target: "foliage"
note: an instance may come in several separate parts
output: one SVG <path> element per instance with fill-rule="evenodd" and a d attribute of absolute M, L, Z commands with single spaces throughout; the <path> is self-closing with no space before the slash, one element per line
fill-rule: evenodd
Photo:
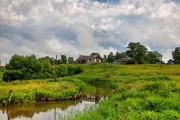
<path fill-rule="evenodd" d="M 42 57 L 37 60 L 42 61 L 49 61 L 47 62 L 51 63 L 51 65 L 57 64 L 57 59 L 54 58 L 54 57 L 44 56 L 46 57 Z"/>
<path fill-rule="evenodd" d="M 68 57 L 68 63 L 71 64 L 75 63 L 74 59 L 72 58 L 74 57 Z"/>
<path fill-rule="evenodd" d="M 175 65 L 176 64 L 180 64 L 180 48 L 178 47 L 174 49 L 176 50 L 172 52 L 172 56 L 174 60 Z"/>
<path fill-rule="evenodd" d="M 5 66 L 7 70 L 5 72 L 3 75 L 3 80 L 6 81 L 19 80 L 26 79 L 42 79 L 51 78 L 55 75 L 54 74 L 53 68 L 48 60 L 41 59 L 37 60 L 35 55 L 27 56 L 13 55 L 9 62 L 10 63 Z"/>
<path fill-rule="evenodd" d="M 113 63 L 115 59 L 114 60 L 114 56 L 112 52 L 111 51 L 107 58 L 107 62 L 112 63 Z"/>
<path fill-rule="evenodd" d="M 158 51 L 150 51 L 145 55 L 145 59 L 148 63 L 153 64 L 157 63 L 155 62 L 160 62 L 161 60 L 160 61 L 159 56 L 161 56 L 160 52 L 159 54 Z"/>
<path fill-rule="evenodd" d="M 21 71 L 19 70 L 7 70 L 9 71 L 5 71 L 3 75 L 3 80 L 7 82 L 8 82 L 16 80 L 20 79 L 18 80 L 22 79 L 23 75 Z"/>
<path fill-rule="evenodd" d="M 126 58 L 126 53 L 124 52 L 121 53 L 117 52 L 116 53 L 115 57 L 114 55 L 115 61 L 118 61 L 119 59 Z"/>
<path fill-rule="evenodd" d="M 82 71 L 83 73 L 83 71 L 82 67 L 75 65 L 67 64 L 69 65 L 62 64 L 60 65 L 59 65 L 55 67 L 55 71 L 56 77 L 60 77 L 69 76 L 81 73 Z"/>
<path fill-rule="evenodd" d="M 67 64 L 67 59 L 66 55 L 61 55 L 61 64 Z"/>
<path fill-rule="evenodd" d="M 132 42 L 131 41 L 128 45 L 127 49 L 128 47 L 128 50 L 126 52 L 127 56 L 133 59 L 135 63 L 142 63 L 142 60 L 147 51 L 147 48 L 139 43 L 138 41 L 138 43 Z"/>

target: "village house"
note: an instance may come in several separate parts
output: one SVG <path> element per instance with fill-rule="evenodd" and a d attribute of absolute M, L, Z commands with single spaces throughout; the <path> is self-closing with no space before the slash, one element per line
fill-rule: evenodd
<path fill-rule="evenodd" d="M 80 55 L 76 61 L 77 64 L 87 64 L 100 63 L 102 62 L 102 57 L 98 54 L 96 55 L 90 55 L 88 56 Z"/>

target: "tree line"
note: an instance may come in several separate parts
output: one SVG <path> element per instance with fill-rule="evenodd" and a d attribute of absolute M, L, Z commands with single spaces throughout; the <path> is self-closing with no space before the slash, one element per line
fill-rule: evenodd
<path fill-rule="evenodd" d="M 66 55 L 61 55 L 61 58 L 59 59 L 52 57 L 47 56 L 43 57 L 37 59 L 35 55 L 34 54 L 29 56 L 23 56 L 15 54 L 16 55 L 13 55 L 9 61 L 9 63 L 5 65 L 5 70 L 2 71 L 4 71 L 3 78 L 4 81 L 20 80 L 25 79 L 23 80 L 32 79 L 40 79 L 53 78 L 77 74 L 83 71 L 83 70 L 80 66 L 74 65 L 75 61 L 72 56 L 67 58 Z M 116 52 L 115 56 L 111 51 L 108 55 L 104 55 L 103 62 L 113 63 L 114 62 L 122 62 L 125 64 L 154 64 L 160 62 L 162 62 L 162 55 L 157 51 L 148 51 L 146 47 L 138 42 L 130 42 L 127 47 L 127 50 L 124 52 Z M 172 56 L 174 60 L 171 60 L 176 64 L 180 64 L 180 47 L 176 47 L 174 51 L 172 51 Z M 89 55 L 93 55 L 100 54 L 94 52 Z M 67 64 L 69 65 L 64 65 Z"/>
<path fill-rule="evenodd" d="M 35 55 L 26 56 L 16 55 L 17 54 L 13 55 L 9 61 L 9 63 L 5 65 L 5 70 L 3 76 L 3 80 L 6 81 L 20 80 L 39 79 L 56 78 L 56 77 L 67 76 L 77 74 L 83 71 L 83 69 L 79 66 L 70 64 L 66 65 L 63 65 L 67 63 L 67 59 L 64 54 L 63 56 L 62 54 L 61 60 L 53 59 L 48 56 L 37 59 Z M 74 61 L 70 58 L 68 63 L 74 63 Z M 58 65 L 55 65 L 56 64 Z M 62 65 L 59 65 L 60 64 Z"/>
<path fill-rule="evenodd" d="M 115 56 L 111 51 L 109 55 L 108 53 L 108 56 L 104 55 L 104 60 L 105 60 L 110 63 L 117 62 L 124 62 L 126 64 L 145 64 L 143 63 L 150 64 L 154 64 L 158 62 L 162 62 L 162 55 L 157 51 L 148 51 L 146 47 L 138 42 L 137 43 L 135 42 L 131 42 L 128 44 L 127 51 L 123 52 L 119 53 L 121 52 L 116 52 Z"/>

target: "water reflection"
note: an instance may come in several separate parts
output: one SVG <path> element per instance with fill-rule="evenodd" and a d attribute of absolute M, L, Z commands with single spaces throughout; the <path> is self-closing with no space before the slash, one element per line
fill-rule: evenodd
<path fill-rule="evenodd" d="M 91 100 L 91 101 L 80 99 L 82 100 L 77 100 L 75 101 L 71 100 L 67 101 L 51 102 L 37 102 L 28 104 L 9 106 L 11 107 L 6 107 L 0 108 L 0 118 L 2 118 L 2 120 L 58 120 L 62 118 L 64 118 L 68 115 L 70 115 L 74 114 L 75 111 L 81 111 L 81 112 L 88 108 L 88 107 L 93 106 L 97 103 L 96 102 Z"/>

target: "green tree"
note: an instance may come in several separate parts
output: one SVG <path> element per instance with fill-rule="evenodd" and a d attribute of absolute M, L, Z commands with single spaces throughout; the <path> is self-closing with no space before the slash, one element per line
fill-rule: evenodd
<path fill-rule="evenodd" d="M 160 62 L 159 56 L 162 54 L 158 53 L 158 51 L 149 51 L 145 57 L 145 59 L 148 63 L 153 64 L 157 63 L 155 62 Z"/>
<path fill-rule="evenodd" d="M 49 61 L 49 59 L 41 59 L 37 60 L 35 55 L 25 56 L 26 57 L 18 55 L 13 55 L 10 60 L 9 62 L 10 63 L 5 66 L 6 67 L 6 71 L 4 75 L 3 73 L 3 80 L 6 81 L 10 81 L 20 79 L 18 80 L 27 79 L 32 79 L 49 78 L 53 78 L 54 74 L 54 71 L 52 66 Z"/>
<path fill-rule="evenodd" d="M 107 57 L 108 56 L 104 55 L 103 62 L 105 62 L 106 64 L 107 58 Z"/>
<path fill-rule="evenodd" d="M 24 56 L 21 56 L 16 54 L 14 55 L 13 55 L 9 61 L 9 64 L 6 64 L 5 68 L 8 70 L 18 70 L 23 68 L 25 61 L 26 60 Z"/>
<path fill-rule="evenodd" d="M 121 52 L 116 52 L 116 55 L 114 56 L 115 60 L 118 60 L 122 58 L 126 58 L 126 53 L 125 52 L 119 53 Z"/>
<path fill-rule="evenodd" d="M 116 52 L 116 55 L 114 57 L 115 60 L 119 60 L 120 59 L 120 55 L 119 52 Z"/>
<path fill-rule="evenodd" d="M 75 63 L 74 59 L 72 58 L 74 57 L 68 57 L 68 63 L 71 64 Z"/>
<path fill-rule="evenodd" d="M 175 65 L 176 64 L 180 64 L 180 47 L 176 47 L 175 49 L 176 50 L 172 52 L 172 56 L 174 60 Z"/>
<path fill-rule="evenodd" d="M 113 63 L 115 59 L 114 60 L 114 56 L 112 52 L 111 51 L 107 58 L 107 62 L 112 63 Z"/>
<path fill-rule="evenodd" d="M 37 60 L 41 61 L 46 60 L 50 62 L 51 60 L 52 59 L 48 56 L 44 56 L 46 57 L 42 57 Z"/>
<path fill-rule="evenodd" d="M 63 64 L 67 64 L 67 59 L 66 55 L 61 55 L 61 63 Z"/>
<path fill-rule="evenodd" d="M 121 52 L 123 53 L 119 53 L 119 58 L 121 59 L 122 58 L 126 58 L 127 56 L 126 57 L 126 52 Z"/>
<path fill-rule="evenodd" d="M 57 62 L 55 58 L 54 57 L 47 56 L 43 57 L 42 57 L 37 60 L 41 61 L 45 60 L 51 63 L 51 65 L 53 65 L 57 64 Z"/>
<path fill-rule="evenodd" d="M 127 56 L 133 59 L 133 60 L 135 64 L 142 63 L 144 57 L 147 52 L 147 48 L 139 43 L 140 42 L 134 43 L 136 42 L 130 42 L 128 45 L 127 49 L 128 49 L 126 52 Z"/>

